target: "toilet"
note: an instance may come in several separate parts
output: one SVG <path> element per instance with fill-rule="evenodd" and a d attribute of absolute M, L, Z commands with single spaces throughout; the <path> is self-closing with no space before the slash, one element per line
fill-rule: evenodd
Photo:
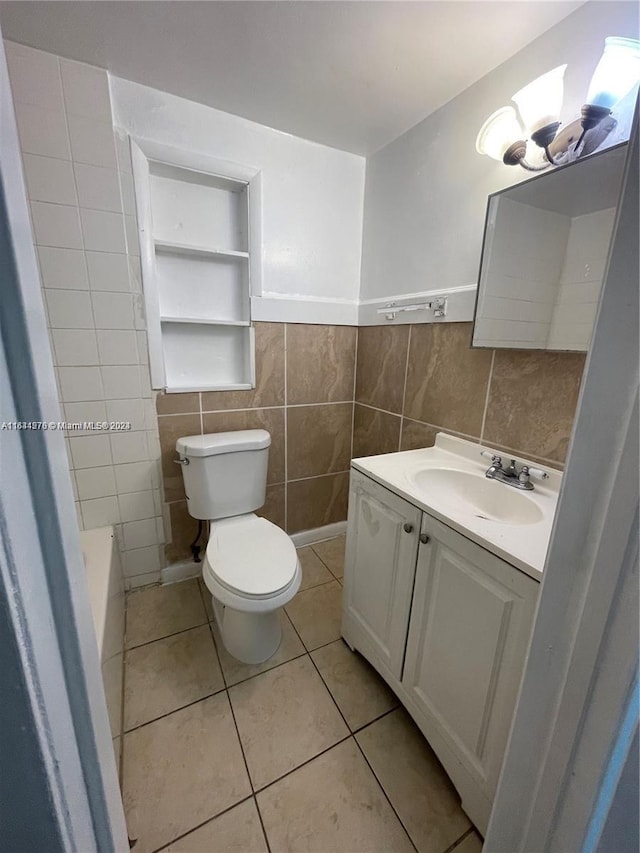
<path fill-rule="evenodd" d="M 281 639 L 280 609 L 294 597 L 301 584 L 301 569 L 293 542 L 283 530 L 255 513 L 265 502 L 268 457 L 271 438 L 266 430 L 256 429 L 182 437 L 176 441 L 176 450 L 180 457 L 189 513 L 193 518 L 210 521 L 210 533 L 202 568 L 203 581 L 211 594 L 215 617 L 226 650 L 237 659 L 248 664 L 262 663 L 278 650 Z"/>

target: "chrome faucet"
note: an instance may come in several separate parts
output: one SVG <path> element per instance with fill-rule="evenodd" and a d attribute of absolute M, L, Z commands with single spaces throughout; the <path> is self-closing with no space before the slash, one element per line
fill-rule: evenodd
<path fill-rule="evenodd" d="M 511 459 L 510 464 L 505 470 L 502 465 L 502 457 L 494 454 L 489 451 L 482 451 L 480 455 L 491 459 L 491 464 L 485 473 L 486 478 L 493 479 L 519 489 L 526 490 L 533 490 L 534 486 L 530 479 L 531 476 L 544 480 L 550 477 L 544 470 L 525 465 L 518 471 L 515 459 Z"/>

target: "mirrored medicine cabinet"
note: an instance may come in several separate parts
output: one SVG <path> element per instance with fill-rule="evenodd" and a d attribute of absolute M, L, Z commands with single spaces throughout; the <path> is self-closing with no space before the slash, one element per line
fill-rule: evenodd
<path fill-rule="evenodd" d="M 573 163 L 541 174 L 489 197 L 486 217 L 472 341 L 473 347 L 543 349 L 563 351 L 587 351 L 591 338 L 603 280 L 623 173 L 627 144 L 623 143 Z"/>

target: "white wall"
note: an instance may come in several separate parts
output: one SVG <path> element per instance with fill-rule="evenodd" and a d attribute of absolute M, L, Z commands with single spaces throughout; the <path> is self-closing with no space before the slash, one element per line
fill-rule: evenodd
<path fill-rule="evenodd" d="M 121 421 L 131 423 L 131 431 L 69 431 L 67 445 L 79 525 L 83 529 L 115 525 L 128 584 L 148 583 L 159 578 L 164 537 L 160 496 L 158 427 L 150 382 L 130 156 L 113 131 L 107 74 L 102 70 L 6 41 L 6 53 L 17 120 L 37 255 L 61 406 L 60 419 L 75 423 Z"/>
<path fill-rule="evenodd" d="M 367 160 L 363 246 L 361 300 L 366 301 L 473 284 L 477 281 L 484 219 L 488 195 L 530 176 L 518 167 L 509 167 L 475 152 L 475 137 L 484 120 L 497 108 L 510 103 L 511 95 L 524 85 L 559 64 L 567 63 L 563 119 L 566 123 L 578 117 L 594 67 L 602 54 L 605 36 L 615 35 L 638 38 L 637 4 L 633 2 L 589 2 L 429 117 Z M 468 315 L 456 319 L 472 319 L 473 301 L 466 301 Z M 628 138 L 629 116 L 623 138 Z"/>
<path fill-rule="evenodd" d="M 253 319 L 297 322 L 356 323 L 359 288 L 365 167 L 365 158 L 304 140 L 194 102 L 111 76 L 111 87 L 115 124 L 134 135 L 262 170 L 263 188 L 263 295 L 252 306 Z"/>

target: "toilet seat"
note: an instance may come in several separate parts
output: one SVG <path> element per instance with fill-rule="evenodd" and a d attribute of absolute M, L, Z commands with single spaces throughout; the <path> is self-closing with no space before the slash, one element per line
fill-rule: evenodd
<path fill-rule="evenodd" d="M 249 600 L 260 601 L 271 600 L 288 592 L 298 577 L 298 560 L 294 544 L 283 530 L 265 519 L 252 514 L 237 516 L 212 523 L 203 572 L 204 579 L 214 581 L 216 586 L 235 596 Z"/>

